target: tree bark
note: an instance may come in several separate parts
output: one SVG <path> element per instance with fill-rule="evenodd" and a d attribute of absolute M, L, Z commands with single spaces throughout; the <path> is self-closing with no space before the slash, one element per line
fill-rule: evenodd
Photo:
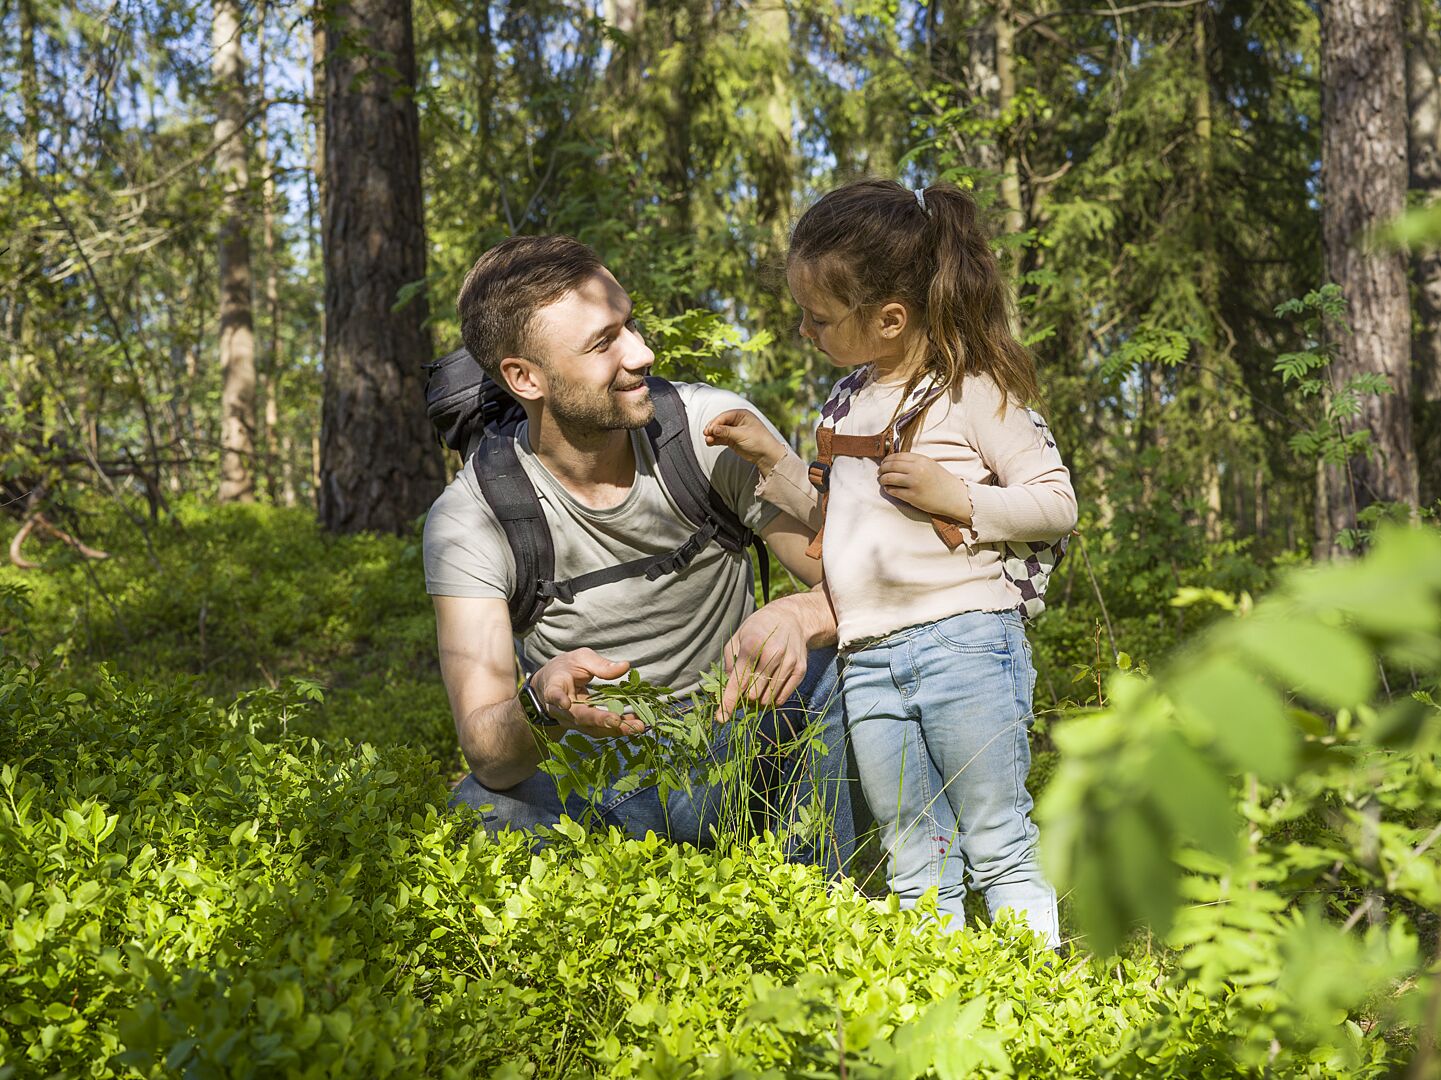
<path fill-rule="evenodd" d="M 749 151 L 757 198 L 757 217 L 763 225 L 776 225 L 789 216 L 792 174 L 792 96 L 790 72 L 790 29 L 785 0 L 753 0 L 746 13 L 747 51 L 758 65 L 758 83 L 754 106 L 758 121 L 757 136 Z"/>
<path fill-rule="evenodd" d="M 1411 266 L 1416 308 L 1413 362 L 1416 382 L 1414 418 L 1419 501 L 1425 507 L 1441 499 L 1441 245 L 1412 253 Z M 1428 203 L 1441 199 L 1441 42 L 1440 11 L 1434 1 L 1410 0 L 1407 4 L 1407 97 L 1409 184 Z"/>
<path fill-rule="evenodd" d="M 425 279 L 426 258 L 420 175 L 418 116 L 414 97 L 415 64 L 410 0 L 350 0 L 331 7 L 326 28 L 324 175 L 322 206 L 325 270 L 325 372 L 321 438 L 319 512 L 323 524 L 333 531 L 408 531 L 441 489 L 444 474 L 438 444 L 425 416 L 421 365 L 432 357 L 424 291 L 399 304 L 400 289 Z M 335 48 L 336 37 L 343 36 L 348 48 Z"/>
<path fill-rule="evenodd" d="M 212 72 L 216 93 L 216 168 L 225 194 L 219 236 L 219 357 L 222 373 L 220 502 L 252 501 L 254 497 L 253 460 L 256 379 L 252 307 L 252 279 L 250 261 L 247 149 L 244 133 L 245 111 L 244 69 L 239 0 L 215 0 L 212 28 Z"/>
<path fill-rule="evenodd" d="M 995 67 L 998 85 L 997 104 L 997 118 L 1004 125 L 1016 96 L 1014 16 L 1011 0 L 999 0 L 994 13 Z M 1023 207 L 1018 155 L 1015 134 L 1004 127 L 999 131 L 1002 142 L 1001 162 L 1002 166 L 1001 186 L 1002 202 L 1005 211 L 1004 224 L 1006 233 L 1015 234 L 1025 231 L 1026 219 Z"/>
<path fill-rule="evenodd" d="M 276 429 L 278 422 L 278 390 L 280 382 L 280 319 L 275 212 L 275 176 L 277 161 L 270 159 L 269 108 L 265 100 L 267 43 L 266 37 L 269 3 L 263 0 L 259 8 L 259 45 L 257 61 L 257 89 L 262 110 L 258 154 L 264 173 L 262 184 L 262 227 L 265 268 L 266 344 L 263 363 L 260 367 L 260 395 L 263 400 L 258 442 L 267 498 L 273 503 L 278 501 L 278 481 L 276 465 Z"/>
<path fill-rule="evenodd" d="M 22 160 L 29 176 L 39 176 L 38 161 L 40 118 L 40 101 L 35 42 L 36 20 L 34 0 L 19 0 L 20 60 L 20 88 L 23 120 L 22 143 Z"/>
<path fill-rule="evenodd" d="M 965 87 L 973 103 L 984 102 L 990 109 L 1000 96 L 1000 81 L 997 69 L 997 14 L 987 5 L 983 6 L 979 0 L 967 0 L 956 6 L 954 17 L 965 24 L 965 53 L 962 60 Z M 1001 148 L 997 142 L 982 139 L 964 148 L 967 164 L 999 176 L 1004 168 Z"/>
<path fill-rule="evenodd" d="M 1208 33 L 1206 24 L 1207 6 L 1201 5 L 1192 10 L 1192 53 L 1195 66 L 1196 92 L 1193 101 L 1194 128 L 1197 145 L 1196 165 L 1197 185 L 1195 212 L 1201 224 L 1200 241 L 1199 289 L 1206 316 L 1213 326 L 1219 310 L 1219 265 L 1215 242 L 1213 124 Z M 1221 449 L 1224 441 L 1219 436 L 1217 419 L 1219 390 L 1214 369 L 1223 362 L 1217 334 L 1211 328 L 1199 351 L 1201 370 L 1199 374 L 1201 423 L 1206 444 L 1202 449 L 1202 485 L 1205 502 L 1205 523 L 1207 538 L 1214 543 L 1221 539 Z"/>
<path fill-rule="evenodd" d="M 1323 0 L 1321 21 L 1323 233 L 1327 276 L 1341 287 L 1347 299 L 1351 332 L 1341 336 L 1332 369 L 1338 388 L 1357 375 L 1384 374 L 1395 392 L 1362 396 L 1361 411 L 1352 423 L 1371 432 L 1372 450 L 1328 471 L 1328 519 L 1317 549 L 1336 554 L 1336 533 L 1356 525 L 1355 512 L 1378 500 L 1416 504 L 1416 475 L 1412 451 L 1409 307 L 1403 254 L 1373 246 L 1370 233 L 1403 213 L 1407 180 L 1403 40 L 1399 7 L 1390 0 Z"/>

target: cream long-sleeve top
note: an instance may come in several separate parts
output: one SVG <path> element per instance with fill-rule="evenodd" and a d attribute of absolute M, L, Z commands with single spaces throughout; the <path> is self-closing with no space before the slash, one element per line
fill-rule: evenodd
<path fill-rule="evenodd" d="M 823 570 L 837 618 L 841 648 L 966 611 L 997 611 L 1018 608 L 1022 595 L 1003 573 L 1000 541 L 1052 540 L 1070 533 L 1077 521 L 1077 504 L 1069 473 L 1056 449 L 1048 446 L 1026 408 L 1005 397 L 989 375 L 970 375 L 928 409 L 909 451 L 929 457 L 966 482 L 974 513 L 963 527 L 964 542 L 952 552 L 934 532 L 931 515 L 885 493 L 879 485 L 877 460 L 837 457 L 832 464 L 823 543 Z M 807 480 L 807 465 L 790 453 L 758 484 L 757 495 L 815 528 L 820 524 L 819 496 Z M 888 428 L 904 385 L 871 382 L 853 395 L 849 412 L 835 425 L 838 435 L 872 435 Z"/>

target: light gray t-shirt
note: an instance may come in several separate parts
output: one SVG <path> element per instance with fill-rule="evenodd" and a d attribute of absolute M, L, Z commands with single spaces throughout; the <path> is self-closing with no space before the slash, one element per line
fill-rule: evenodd
<path fill-rule="evenodd" d="M 684 571 L 648 581 L 641 575 L 579 593 L 572 604 L 555 599 L 523 641 L 527 663 L 532 669 L 563 652 L 588 646 L 606 658 L 629 661 L 642 678 L 685 695 L 699 688 L 700 675 L 720 658 L 723 645 L 755 607 L 748 554 L 729 553 L 713 541 Z M 516 452 L 539 497 L 555 550 L 555 577 L 560 580 L 678 548 L 694 532 L 660 482 L 653 452 L 643 430 L 630 433 L 636 461 L 636 479 L 624 502 L 608 509 L 593 509 L 578 502 L 542 465 L 529 446 L 525 424 L 516 433 Z M 507 599 L 515 581 L 515 564 L 505 535 L 479 488 L 469 460 L 431 507 L 423 533 L 427 592 L 437 595 Z M 747 527 L 758 531 L 777 514 L 776 508 L 756 497 L 757 470 L 729 449 L 705 445 L 703 430 L 713 417 L 737 407 L 760 413 L 739 395 L 704 384 L 674 383 L 686 407 L 690 436 L 697 458 L 713 487 Z"/>

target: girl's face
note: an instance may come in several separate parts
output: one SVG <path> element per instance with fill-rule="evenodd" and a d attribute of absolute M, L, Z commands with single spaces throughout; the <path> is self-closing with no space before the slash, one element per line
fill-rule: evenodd
<path fill-rule="evenodd" d="M 820 285 L 808 266 L 803 263 L 793 263 L 787 267 L 787 280 L 792 295 L 801 309 L 800 335 L 811 341 L 839 367 L 853 367 L 874 360 L 874 343 L 866 332 L 865 320 Z"/>
<path fill-rule="evenodd" d="M 801 309 L 800 334 L 814 343 L 836 366 L 849 368 L 873 362 L 886 369 L 905 355 L 905 316 L 897 324 L 896 313 L 904 310 L 902 304 L 888 303 L 871 318 L 849 308 L 821 285 L 808 264 L 796 262 L 787 266 L 787 280 L 792 295 Z"/>

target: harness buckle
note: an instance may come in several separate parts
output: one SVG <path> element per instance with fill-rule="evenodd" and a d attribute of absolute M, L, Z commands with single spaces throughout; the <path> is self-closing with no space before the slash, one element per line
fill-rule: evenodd
<path fill-rule="evenodd" d="M 558 600 L 563 603 L 570 604 L 574 602 L 575 594 L 571 581 L 543 581 L 538 582 L 538 591 L 542 597 Z"/>
<path fill-rule="evenodd" d="M 808 478 L 813 487 L 822 493 L 828 492 L 831 467 L 830 463 L 812 461 L 808 469 Z"/>

